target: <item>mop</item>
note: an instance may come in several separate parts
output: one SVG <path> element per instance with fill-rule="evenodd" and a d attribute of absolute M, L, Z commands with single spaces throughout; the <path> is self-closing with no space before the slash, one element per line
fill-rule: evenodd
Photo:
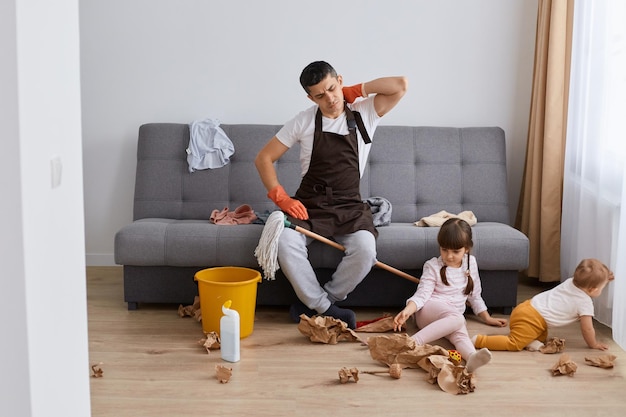
<path fill-rule="evenodd" d="M 276 272 L 279 268 L 277 257 L 278 251 L 278 239 L 284 228 L 286 219 L 282 211 L 275 211 L 270 214 L 265 223 L 258 245 L 255 250 L 254 254 L 257 259 L 259 265 L 263 270 L 265 279 L 274 280 Z"/>
<path fill-rule="evenodd" d="M 277 257 L 278 247 L 278 239 L 284 228 L 288 227 L 307 236 L 320 241 L 345 252 L 345 248 L 338 243 L 313 232 L 293 224 L 287 220 L 282 211 L 275 211 L 271 213 L 266 222 L 259 241 L 254 253 L 260 266 L 263 270 L 265 279 L 274 280 L 276 272 L 279 268 Z M 386 270 L 412 282 L 419 283 L 418 279 L 404 272 L 379 261 L 376 261 L 375 266 Z"/>

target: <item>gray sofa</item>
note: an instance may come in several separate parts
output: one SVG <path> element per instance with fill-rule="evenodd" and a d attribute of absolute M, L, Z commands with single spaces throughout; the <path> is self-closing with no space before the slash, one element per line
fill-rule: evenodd
<path fill-rule="evenodd" d="M 150 123 L 139 127 L 133 220 L 116 233 L 114 246 L 115 262 L 124 266 L 124 297 L 129 309 L 136 309 L 139 303 L 191 303 L 198 290 L 193 274 L 200 269 L 217 266 L 239 266 L 259 269 L 254 252 L 264 225 L 258 224 L 234 225 L 214 225 L 209 220 L 212 210 L 232 209 L 247 203 L 258 213 L 267 213 L 278 209 L 267 197 L 253 162 L 258 151 L 280 129 L 280 125 L 237 124 L 220 126 L 234 144 L 235 152 L 228 164 L 221 168 L 189 172 L 185 151 L 190 141 L 188 124 Z M 479 221 L 474 227 L 474 254 L 478 261 L 483 288 L 483 297 L 488 306 L 508 313 L 516 304 L 518 272 L 527 267 L 529 246 L 527 237 L 509 225 L 509 215 L 504 131 L 497 127 L 458 128 L 439 127 L 379 126 L 374 137 L 369 163 L 361 184 L 362 198 L 384 197 L 392 204 L 392 224 L 380 227 L 377 243 L 378 260 L 419 278 L 424 261 L 438 255 L 437 227 L 416 227 L 413 222 L 442 210 L 456 214 L 470 209 Z M 382 269 L 374 268 L 342 305 L 400 308 L 416 288 L 416 284 Z M 279 269 L 275 281 L 263 280 L 258 286 L 257 305 L 290 305 L 296 298 L 291 286 Z M 310 259 L 322 282 L 328 280 L 342 255 L 337 249 L 316 241 L 310 247 Z M 293 194 L 300 181 L 299 149 L 293 148 L 277 164 L 279 179 L 287 191 Z"/>

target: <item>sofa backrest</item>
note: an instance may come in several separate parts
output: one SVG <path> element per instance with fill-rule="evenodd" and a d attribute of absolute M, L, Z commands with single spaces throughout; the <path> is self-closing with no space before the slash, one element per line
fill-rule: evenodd
<path fill-rule="evenodd" d="M 413 222 L 442 210 L 455 214 L 467 210 L 473 211 L 479 221 L 493 221 L 509 224 L 505 142 L 504 131 L 497 127 L 458 128 L 439 127 L 379 126 L 374 136 L 369 162 L 361 183 L 362 198 L 384 197 L 392 203 L 392 222 Z M 240 124 L 220 126 L 233 143 L 235 151 L 228 164 L 221 168 L 189 172 L 186 150 L 189 144 L 189 128 L 187 124 L 165 123 L 148 123 L 139 128 L 134 206 L 134 220 L 145 218 L 208 219 L 213 210 L 228 207 L 231 211 L 243 204 L 248 204 L 257 212 L 273 211 L 277 209 L 269 199 L 254 165 L 255 155 L 279 129 L 282 125 Z M 299 147 L 293 147 L 276 164 L 279 179 L 288 192 L 294 194 L 300 181 Z"/>
<path fill-rule="evenodd" d="M 372 145 L 368 167 L 363 179 L 361 189 L 362 197 L 383 196 L 392 202 L 392 222 L 412 222 L 443 210 L 455 214 L 468 210 L 473 211 L 479 221 L 510 223 L 508 199 L 505 140 L 504 131 L 498 127 L 474 127 L 468 128 L 381 126 L 377 129 Z"/>

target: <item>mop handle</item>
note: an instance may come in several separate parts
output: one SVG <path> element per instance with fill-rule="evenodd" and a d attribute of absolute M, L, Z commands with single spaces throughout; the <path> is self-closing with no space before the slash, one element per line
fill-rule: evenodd
<path fill-rule="evenodd" d="M 345 248 L 340 244 L 336 242 L 299 226 L 295 225 L 290 222 L 285 218 L 284 222 L 285 226 L 301 233 L 309 237 L 313 238 L 329 245 L 344 252 L 345 252 Z M 374 266 L 384 269 L 390 272 L 415 283 L 419 283 L 419 279 L 398 269 L 377 260 Z"/>

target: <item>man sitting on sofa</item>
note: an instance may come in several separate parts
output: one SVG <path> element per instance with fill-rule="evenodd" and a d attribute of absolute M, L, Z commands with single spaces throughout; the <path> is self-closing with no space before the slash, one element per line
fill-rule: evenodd
<path fill-rule="evenodd" d="M 270 199 L 289 216 L 291 222 L 328 238 L 332 238 L 345 247 L 345 254 L 330 280 L 322 288 L 308 259 L 307 246 L 313 239 L 286 227 L 278 241 L 278 262 L 300 301 L 290 307 L 290 316 L 298 323 L 300 314 L 331 316 L 341 320 L 354 330 L 357 318 L 352 310 L 338 307 L 334 303 L 345 299 L 364 278 L 376 262 L 376 231 L 369 206 L 361 200 L 359 185 L 366 164 L 375 130 L 381 118 L 393 108 L 405 94 L 408 80 L 402 76 L 381 78 L 349 87 L 343 85 L 343 79 L 330 64 L 318 60 L 305 67 L 300 76 L 300 82 L 308 96 L 315 104 L 288 121 L 257 155 L 255 164 Z M 294 143 L 300 143 L 302 179 L 294 197 L 290 197 L 279 183 L 274 164 Z"/>

